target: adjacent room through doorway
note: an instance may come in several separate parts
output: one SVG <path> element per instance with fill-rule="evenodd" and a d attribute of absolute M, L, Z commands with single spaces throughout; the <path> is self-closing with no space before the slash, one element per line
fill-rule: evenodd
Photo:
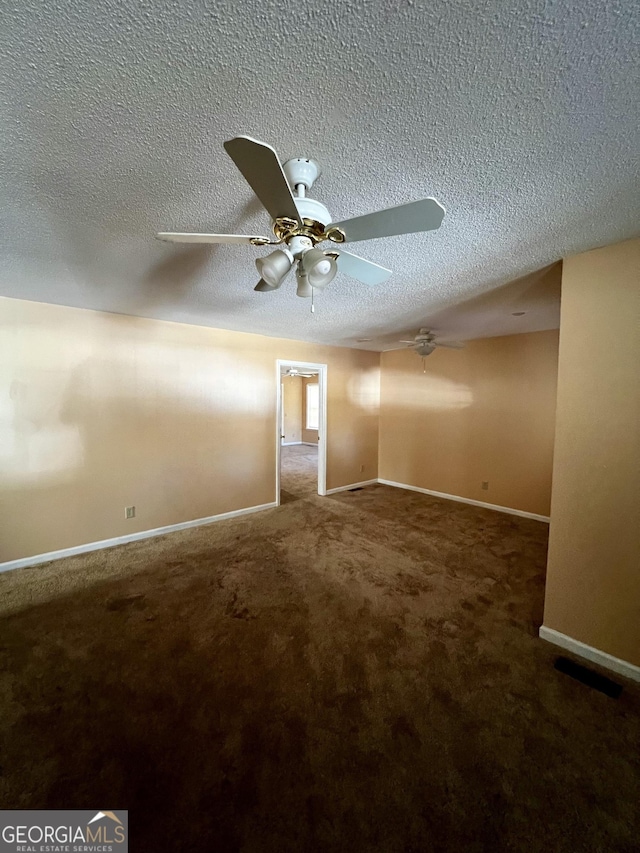
<path fill-rule="evenodd" d="M 278 463 L 279 477 L 279 502 L 284 504 L 316 494 L 324 494 L 324 460 L 320 453 L 322 408 L 322 366 L 310 366 L 300 363 L 279 363 L 279 459 Z"/>
<path fill-rule="evenodd" d="M 281 504 L 287 503 L 317 494 L 318 448 L 307 445 L 299 444 L 294 446 L 286 446 L 282 448 L 281 457 L 281 471 L 280 500 Z"/>

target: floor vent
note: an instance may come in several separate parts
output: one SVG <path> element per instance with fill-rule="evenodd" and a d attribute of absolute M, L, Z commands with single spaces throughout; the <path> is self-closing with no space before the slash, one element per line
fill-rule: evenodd
<path fill-rule="evenodd" d="M 622 691 L 623 687 L 614 681 L 566 658 L 562 657 L 558 657 L 554 665 L 557 670 L 613 698 L 618 698 Z"/>

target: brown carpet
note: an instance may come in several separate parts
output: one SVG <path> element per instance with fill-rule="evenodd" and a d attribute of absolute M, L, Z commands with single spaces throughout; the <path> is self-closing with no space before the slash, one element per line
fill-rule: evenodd
<path fill-rule="evenodd" d="M 326 498 L 310 497 L 259 514 L 1 575 L 2 619 L 0 630 L 1 804 L 6 808 L 128 808 L 135 853 L 163 851 L 399 851 L 519 851 L 553 853 L 637 851 L 640 837 L 640 696 L 632 685 L 615 701 L 553 670 L 554 649 L 536 637 L 542 611 L 547 529 L 545 524 L 376 485 Z"/>
<path fill-rule="evenodd" d="M 318 446 L 302 445 L 289 445 L 281 447 L 281 490 L 280 499 L 282 505 L 318 493 Z"/>

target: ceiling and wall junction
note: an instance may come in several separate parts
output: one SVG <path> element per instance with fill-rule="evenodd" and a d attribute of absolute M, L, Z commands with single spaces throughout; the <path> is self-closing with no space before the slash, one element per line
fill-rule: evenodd
<path fill-rule="evenodd" d="M 533 0 L 517 3 L 328 2 L 317 5 L 281 0 L 224 0 L 215 4 L 97 0 L 28 0 L 5 6 L 0 15 L 0 243 L 0 295 L 325 343 L 379 349 L 449 311 L 438 332 L 465 338 L 557 327 L 559 294 L 552 292 L 541 308 L 514 319 L 510 299 L 486 305 L 482 329 L 468 322 L 465 305 L 574 253 L 634 236 L 640 221 L 638 182 L 637 55 L 638 12 L 633 3 L 561 2 L 545 8 Z M 300 155 L 317 159 L 323 171 L 312 192 L 338 220 L 433 194 L 448 210 L 440 231 L 353 244 L 354 251 L 395 271 L 390 281 L 374 290 L 341 275 L 316 300 L 316 314 L 310 314 L 308 301 L 296 298 L 294 280 L 272 294 L 255 294 L 255 258 L 265 251 L 247 246 L 175 247 L 153 239 L 158 230 L 204 230 L 264 233 L 270 220 L 224 151 L 223 141 L 243 132 L 274 145 L 283 160 Z"/>

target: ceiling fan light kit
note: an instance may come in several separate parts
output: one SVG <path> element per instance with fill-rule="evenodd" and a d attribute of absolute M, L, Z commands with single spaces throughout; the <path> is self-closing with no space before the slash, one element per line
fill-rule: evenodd
<path fill-rule="evenodd" d="M 297 286 L 296 295 L 305 298 L 313 296 L 313 289 L 306 274 L 303 269 L 299 266 L 296 272 Z"/>
<path fill-rule="evenodd" d="M 258 258 L 255 262 L 256 267 L 261 277 L 269 286 L 271 290 L 279 288 L 282 282 L 291 269 L 294 262 L 294 255 L 289 249 L 285 248 L 276 250 L 264 258 Z"/>
<path fill-rule="evenodd" d="M 313 297 L 314 290 L 323 290 L 339 271 L 369 286 L 380 285 L 392 275 L 390 270 L 338 248 L 327 252 L 316 245 L 328 240 L 338 247 L 343 243 L 434 230 L 440 226 L 445 213 L 444 208 L 432 197 L 343 221 L 332 222 L 330 213 L 322 203 L 306 195 L 320 175 L 320 168 L 314 160 L 298 157 L 281 164 L 273 147 L 247 136 L 239 136 L 224 143 L 225 149 L 272 218 L 275 241 L 259 235 L 203 234 L 188 232 L 159 232 L 158 238 L 173 242 L 200 243 L 243 243 L 257 246 L 276 245 L 282 247 L 255 262 L 261 278 L 254 291 L 268 292 L 278 289 L 295 263 L 298 297 Z"/>
<path fill-rule="evenodd" d="M 418 342 L 414 347 L 414 351 L 420 356 L 424 358 L 431 354 L 436 348 L 435 344 L 430 342 Z"/>
<path fill-rule="evenodd" d="M 301 266 L 308 279 L 310 286 L 317 289 L 324 289 L 333 279 L 337 272 L 337 263 L 333 256 L 327 254 L 318 248 L 310 248 L 303 253 L 300 266 Z"/>

